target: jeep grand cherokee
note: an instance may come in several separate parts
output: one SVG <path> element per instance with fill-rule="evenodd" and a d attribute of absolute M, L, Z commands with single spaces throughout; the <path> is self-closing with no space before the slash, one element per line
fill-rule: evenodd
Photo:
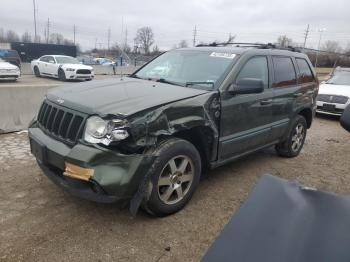
<path fill-rule="evenodd" d="M 297 157 L 303 146 L 307 130 L 311 125 L 315 110 L 318 82 L 309 59 L 302 53 L 275 48 L 269 45 L 253 46 L 206 46 L 180 49 L 166 52 L 144 66 L 128 77 L 70 85 L 49 91 L 35 120 L 29 127 L 31 150 L 44 173 L 57 184 L 80 197 L 100 202 L 130 201 L 132 211 L 140 206 L 155 216 L 164 216 L 182 209 L 193 195 L 204 169 L 214 168 L 266 147 L 275 146 L 277 153 L 285 157 Z"/>

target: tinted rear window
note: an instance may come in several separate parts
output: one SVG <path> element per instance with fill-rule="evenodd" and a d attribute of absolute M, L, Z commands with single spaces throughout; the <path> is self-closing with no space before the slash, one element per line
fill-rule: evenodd
<path fill-rule="evenodd" d="M 273 57 L 274 77 L 274 82 L 273 87 L 282 87 L 294 85 L 297 83 L 296 78 L 296 74 L 294 66 L 290 57 Z"/>
<path fill-rule="evenodd" d="M 309 65 L 306 60 L 301 58 L 298 58 L 296 59 L 297 63 L 300 73 L 298 80 L 299 80 L 299 83 L 307 83 L 315 81 L 311 70 L 309 66 Z"/>

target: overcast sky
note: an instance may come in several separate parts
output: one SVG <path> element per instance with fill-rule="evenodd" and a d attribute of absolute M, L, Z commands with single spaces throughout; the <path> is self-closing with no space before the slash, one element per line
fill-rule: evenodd
<path fill-rule="evenodd" d="M 295 0 L 291 1 L 277 0 L 264 1 L 254 0 L 237 1 L 233 0 L 149 0 L 145 1 L 125 0 L 101 0 L 97 1 L 69 0 L 36 0 L 37 8 L 37 23 L 38 33 L 43 36 L 48 16 L 51 22 L 50 32 L 60 33 L 69 39 L 73 39 L 73 27 L 74 23 L 77 29 L 76 40 L 84 49 L 93 48 L 96 42 L 98 47 L 107 47 L 107 36 L 108 28 L 111 27 L 111 43 L 120 42 L 125 38 L 126 27 L 128 34 L 128 43 L 133 46 L 133 40 L 137 29 L 143 26 L 150 26 L 154 32 L 156 44 L 162 49 L 170 48 L 184 39 L 192 46 L 194 26 L 197 25 L 197 42 L 211 42 L 217 40 L 225 41 L 230 33 L 237 36 L 235 41 L 244 42 L 275 42 L 278 36 L 284 34 L 291 38 L 298 43 L 302 43 L 306 26 L 310 23 L 310 32 L 306 47 L 317 47 L 320 27 L 328 30 L 322 35 L 322 41 L 331 40 L 338 40 L 344 48 L 350 41 L 350 0 Z M 0 26 L 5 30 L 12 29 L 20 34 L 28 30 L 34 36 L 33 10 L 33 0 L 1 0 L 0 19 Z"/>

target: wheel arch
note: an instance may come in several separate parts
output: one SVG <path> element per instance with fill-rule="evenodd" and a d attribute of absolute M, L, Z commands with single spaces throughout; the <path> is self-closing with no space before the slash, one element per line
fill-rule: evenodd
<path fill-rule="evenodd" d="M 208 169 L 213 156 L 213 152 L 216 152 L 215 145 L 215 138 L 214 131 L 210 127 L 206 126 L 199 126 L 189 129 L 183 130 L 176 132 L 169 136 L 167 135 L 160 136 L 159 139 L 167 139 L 173 137 L 183 139 L 193 144 L 199 153 L 201 158 L 202 166 L 203 170 Z"/>
<path fill-rule="evenodd" d="M 297 115 L 300 115 L 304 117 L 307 123 L 307 128 L 310 128 L 312 123 L 313 117 L 312 109 L 308 107 L 307 108 L 303 108 L 298 111 Z"/>

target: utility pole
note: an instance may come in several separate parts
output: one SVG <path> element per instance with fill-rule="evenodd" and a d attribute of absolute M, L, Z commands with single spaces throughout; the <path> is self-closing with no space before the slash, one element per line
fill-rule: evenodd
<path fill-rule="evenodd" d="M 36 18 L 36 4 L 35 0 L 33 0 L 34 17 L 34 30 L 35 30 L 34 34 L 35 32 L 34 36 L 35 34 L 34 38 L 34 42 L 38 41 L 37 40 L 37 33 Z"/>
<path fill-rule="evenodd" d="M 74 34 L 73 40 L 74 39 L 73 41 L 75 46 L 76 40 L 76 27 L 75 23 L 73 28 Z"/>
<path fill-rule="evenodd" d="M 47 24 L 47 36 L 46 40 L 47 44 L 49 43 L 50 33 L 50 21 L 48 17 Z"/>
<path fill-rule="evenodd" d="M 305 48 L 306 46 L 306 42 L 308 37 L 309 31 L 309 25 L 308 23 L 307 28 L 305 31 L 304 35 L 305 35 L 303 47 Z"/>
<path fill-rule="evenodd" d="M 97 49 L 97 38 L 95 38 L 95 49 Z"/>
<path fill-rule="evenodd" d="M 197 46 L 196 45 L 196 39 L 197 33 L 197 29 L 196 25 L 195 25 L 193 33 L 193 47 Z"/>
<path fill-rule="evenodd" d="M 321 41 L 322 37 L 322 33 L 327 30 L 325 29 L 327 28 L 321 28 L 323 29 L 319 29 L 320 36 L 319 39 L 318 46 L 316 54 L 315 65 L 315 71 L 317 68 L 318 56 L 319 54 Z"/>
<path fill-rule="evenodd" d="M 107 46 L 108 52 L 110 49 L 110 44 L 111 30 L 112 29 L 108 28 L 108 37 Z"/>

